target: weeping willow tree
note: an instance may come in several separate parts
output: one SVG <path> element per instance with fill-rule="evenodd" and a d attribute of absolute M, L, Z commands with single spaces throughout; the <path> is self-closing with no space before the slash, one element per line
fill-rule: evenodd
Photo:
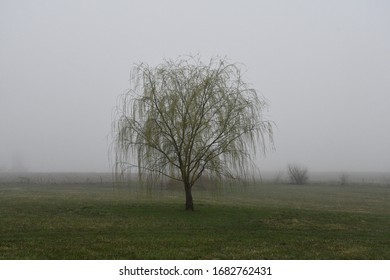
<path fill-rule="evenodd" d="M 226 59 L 214 58 L 206 65 L 198 58 L 189 57 L 176 60 L 167 60 L 154 68 L 142 63 L 135 66 L 132 72 L 131 89 L 121 96 L 117 111 L 117 116 L 113 124 L 115 140 L 115 174 L 119 176 L 130 167 L 137 167 L 139 174 L 152 174 L 154 178 L 166 177 L 182 182 L 185 193 L 185 210 L 194 210 L 192 188 L 199 178 L 205 174 L 230 178 L 241 178 L 247 174 L 257 150 L 265 152 L 266 142 L 272 143 L 272 123 L 264 119 L 263 113 L 267 103 L 257 95 L 256 91 L 243 81 L 240 68 L 235 64 L 229 63 Z"/>

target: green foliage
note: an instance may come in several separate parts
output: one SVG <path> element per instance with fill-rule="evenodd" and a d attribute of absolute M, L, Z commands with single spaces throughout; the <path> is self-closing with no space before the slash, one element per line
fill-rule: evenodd
<path fill-rule="evenodd" d="M 153 178 L 164 176 L 183 182 L 186 188 L 190 189 L 199 178 L 205 173 L 219 177 L 239 178 L 245 175 L 257 149 L 265 152 L 266 135 L 272 144 L 272 123 L 264 119 L 263 114 L 266 104 L 264 100 L 260 99 L 255 90 L 249 87 L 242 79 L 241 71 L 236 64 L 232 64 L 223 59 L 212 59 L 209 64 L 203 64 L 199 59 L 191 57 L 177 60 L 168 60 L 156 67 L 140 64 L 134 68 L 132 79 L 132 88 L 121 97 L 114 123 L 115 149 L 115 174 L 121 174 L 130 167 L 137 167 L 140 175 L 144 173 L 151 174 Z"/>

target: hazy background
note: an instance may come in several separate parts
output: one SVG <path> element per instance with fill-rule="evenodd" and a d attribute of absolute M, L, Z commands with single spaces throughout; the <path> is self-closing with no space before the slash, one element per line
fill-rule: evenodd
<path fill-rule="evenodd" d="M 129 87 L 129 74 L 133 63 L 144 62 L 155 65 L 165 58 L 175 58 L 179 55 L 199 53 L 206 60 L 216 54 L 246 64 L 246 79 L 270 101 L 267 117 L 275 121 L 275 152 L 271 152 L 258 163 L 262 170 L 284 170 L 288 163 L 298 163 L 316 171 L 371 171 L 390 172 L 390 1 L 347 1 L 185 1 L 181 0 L 171 1 L 34 1 L 0 0 L 0 170 L 59 171 L 101 172 L 110 170 L 108 158 L 112 111 L 119 95 Z"/>

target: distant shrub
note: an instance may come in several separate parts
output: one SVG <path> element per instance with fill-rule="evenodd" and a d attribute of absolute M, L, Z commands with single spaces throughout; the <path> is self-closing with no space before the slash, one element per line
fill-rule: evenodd
<path fill-rule="evenodd" d="M 288 165 L 288 175 L 290 179 L 290 183 L 299 185 L 303 185 L 307 183 L 308 179 L 308 174 L 307 176 L 308 171 L 307 168 L 301 167 L 297 165 Z"/>

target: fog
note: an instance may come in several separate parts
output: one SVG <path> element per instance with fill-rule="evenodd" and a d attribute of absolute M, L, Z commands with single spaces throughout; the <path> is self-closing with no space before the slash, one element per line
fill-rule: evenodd
<path fill-rule="evenodd" d="M 199 53 L 205 61 L 215 54 L 245 64 L 245 77 L 268 101 L 270 107 L 265 116 L 275 122 L 275 151 L 270 151 L 257 162 L 261 170 L 284 170 L 289 163 L 297 163 L 316 171 L 343 171 L 390 172 L 390 3 L 386 1 L 244 1 L 36 1 L 1 0 L 0 8 L 0 171 L 63 172 L 102 172 L 110 170 L 108 154 L 111 137 L 112 111 L 116 104 L 118 96 L 129 88 L 130 71 L 134 63 L 145 62 L 155 66 L 165 58 L 175 58 L 180 55 Z"/>

